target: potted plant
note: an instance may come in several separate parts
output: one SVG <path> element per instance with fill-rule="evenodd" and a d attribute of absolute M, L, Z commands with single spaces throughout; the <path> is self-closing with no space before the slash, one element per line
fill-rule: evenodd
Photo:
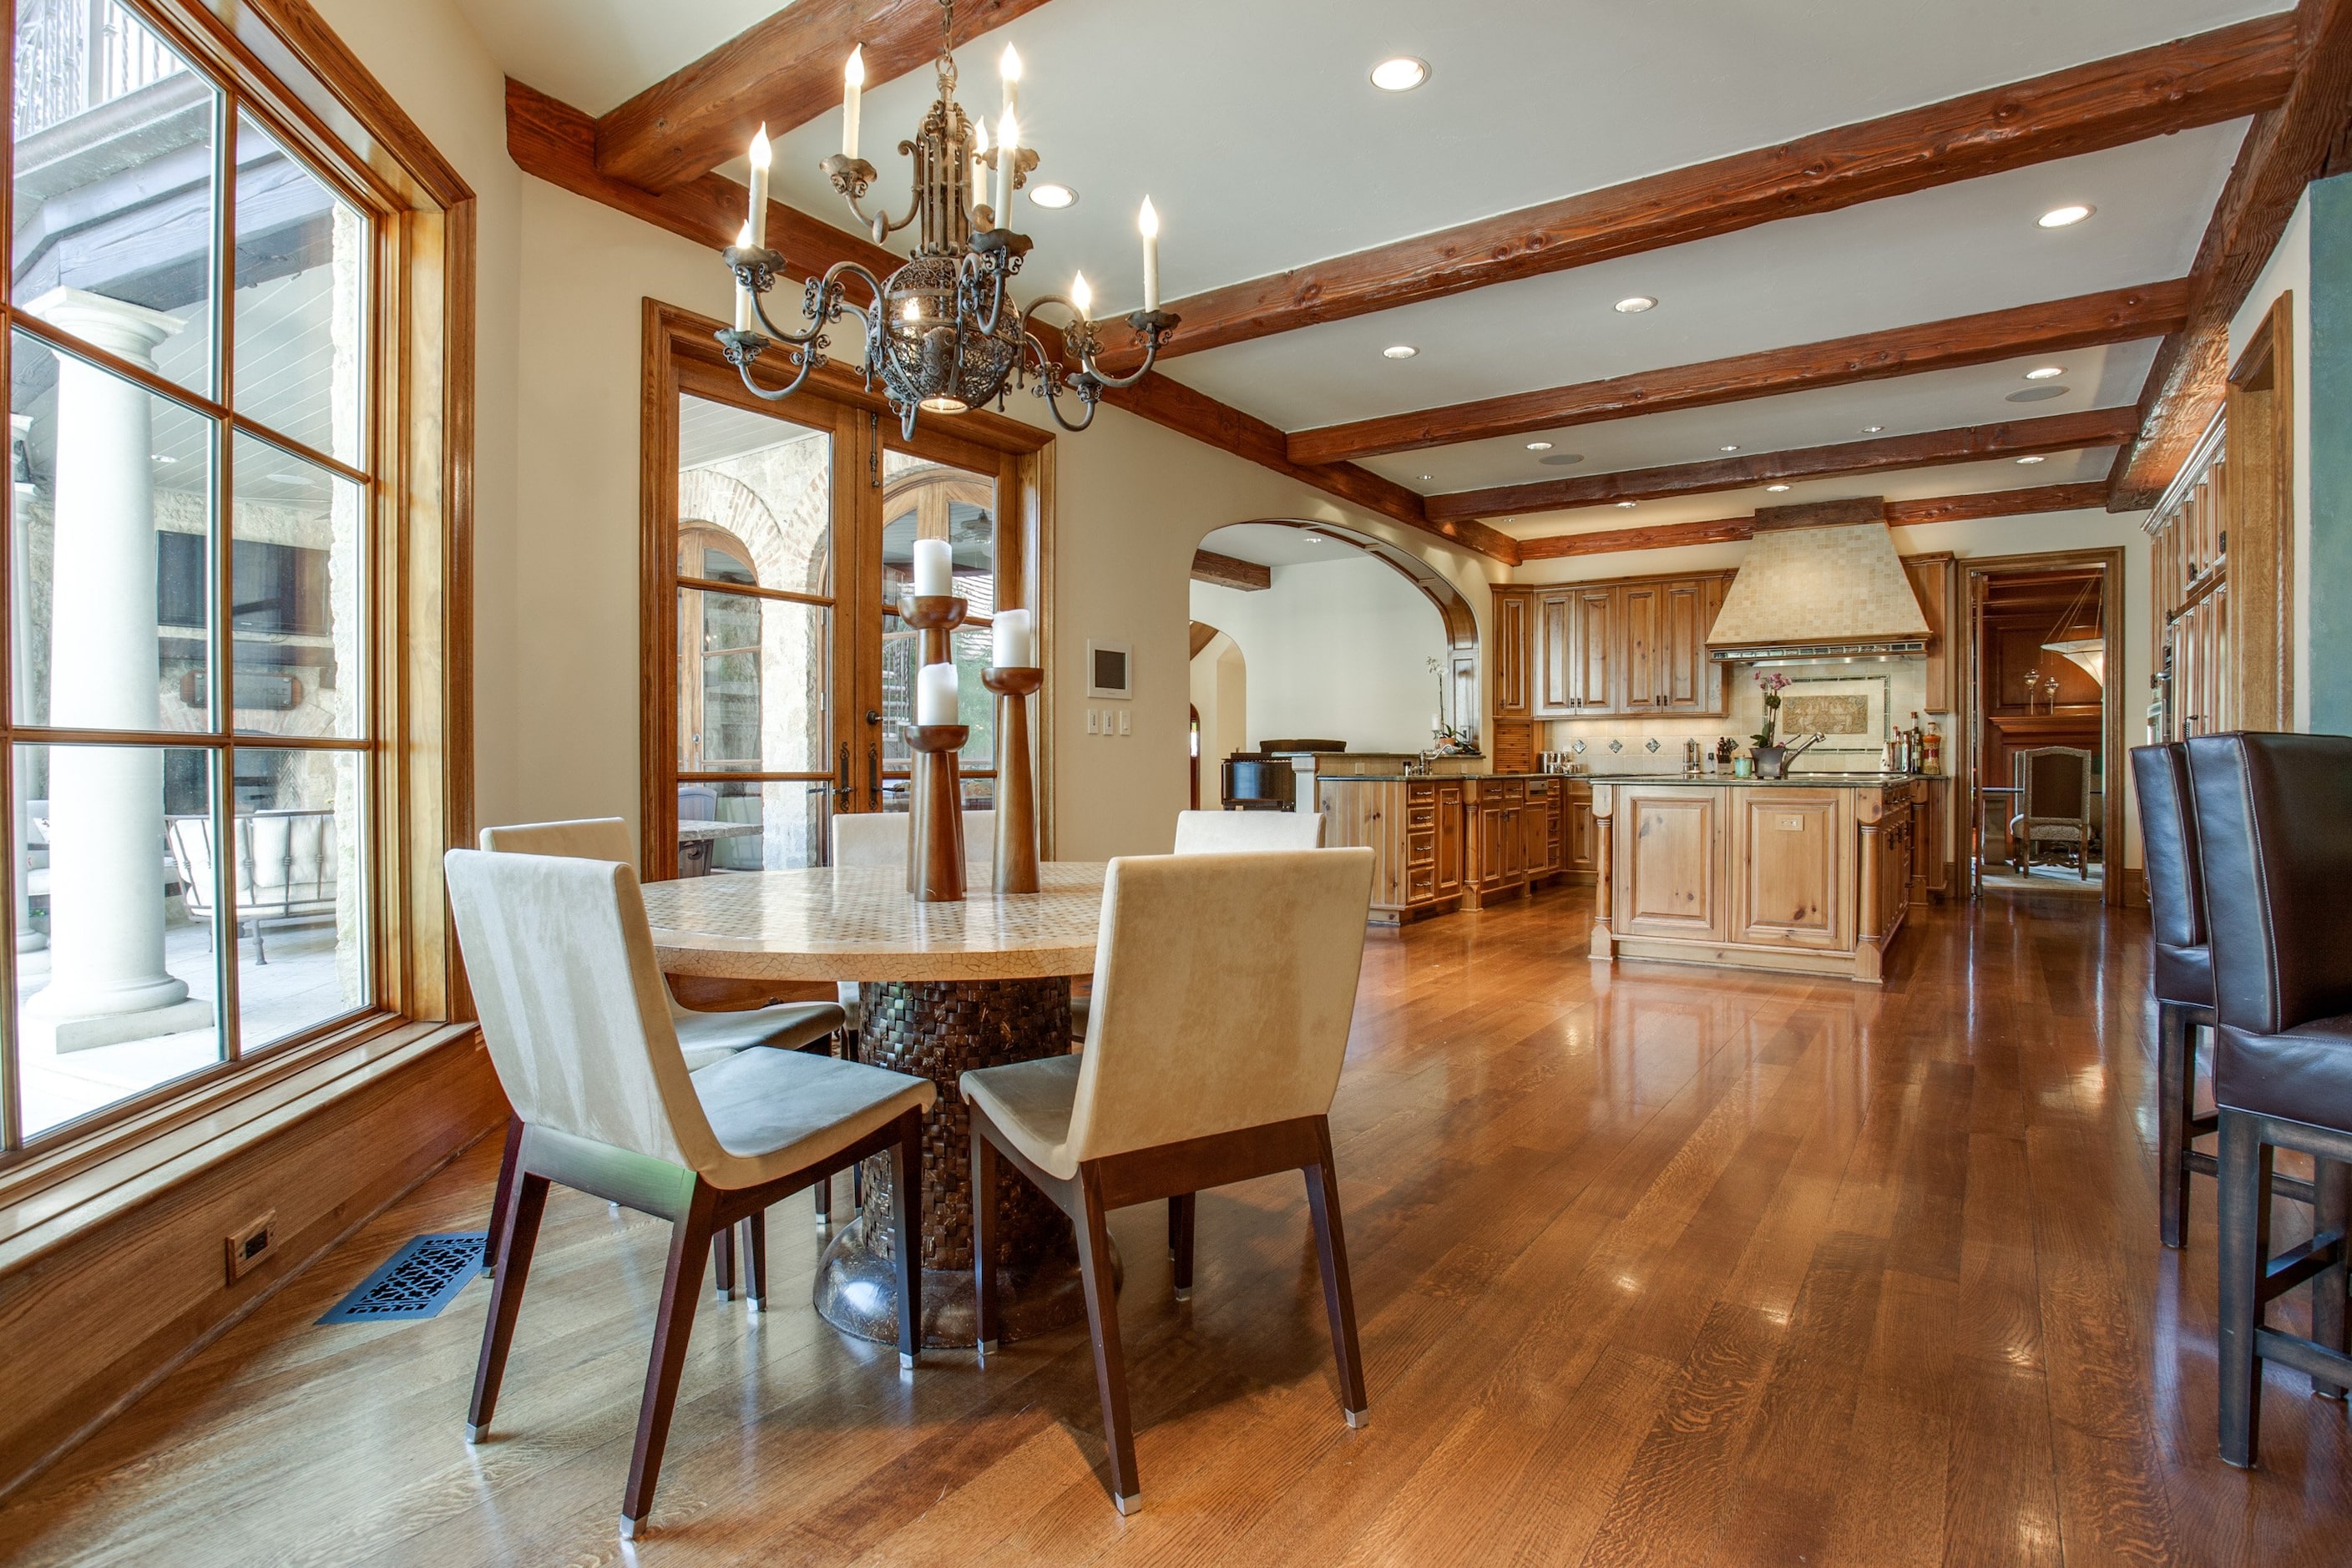
<path fill-rule="evenodd" d="M 1762 693 L 1764 715 L 1760 730 L 1752 736 L 1756 777 L 1775 778 L 1783 776 L 1786 758 L 1784 748 L 1776 743 L 1780 710 L 1782 704 L 1781 693 L 1791 681 L 1782 671 L 1758 669 L 1754 678 Z"/>

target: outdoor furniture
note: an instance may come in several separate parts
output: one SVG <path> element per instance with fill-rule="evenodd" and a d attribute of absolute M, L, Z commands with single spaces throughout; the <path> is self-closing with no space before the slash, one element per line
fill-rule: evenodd
<path fill-rule="evenodd" d="M 261 810 L 236 816 L 235 909 L 239 935 L 250 933 L 256 944 L 257 964 L 268 963 L 263 931 L 268 924 L 295 925 L 333 921 L 337 916 L 338 840 L 332 809 Z M 214 825 L 208 814 L 173 816 L 166 820 L 166 839 L 176 867 L 188 915 L 211 930 L 215 917 Z"/>
<path fill-rule="evenodd" d="M 1076 1232 L 1115 1504 L 1124 1515 L 1141 1506 L 1106 1213 L 1132 1204 L 1167 1200 L 1176 1245 L 1172 1285 L 1179 1300 L 1191 1295 L 1195 1193 L 1292 1169 L 1305 1173 L 1344 1414 L 1350 1427 L 1363 1426 L 1368 1410 L 1328 1121 L 1352 1018 L 1370 903 L 1373 851 L 1353 847 L 1276 853 L 1153 857 L 1110 861 L 1104 887 L 1094 1009 L 1084 1053 L 971 1070 L 959 1080 L 971 1120 L 972 1246 L 982 1354 L 996 1347 L 998 1332 L 998 1161 L 1002 1156 L 1059 1206 Z"/>
<path fill-rule="evenodd" d="M 786 1004 L 735 1012 L 700 1012 L 677 1003 L 665 977 L 663 990 L 689 1072 L 755 1047 L 832 1053 L 832 1044 L 846 1026 L 843 1010 L 832 1004 Z M 613 817 L 488 827 L 480 831 L 478 847 L 484 852 L 549 856 L 634 865 L 636 851 L 624 819 Z M 511 1115 L 483 1255 L 486 1273 L 495 1266 L 506 1203 L 520 1145 L 522 1125 L 520 1117 Z M 755 1215 L 744 1221 L 742 1241 L 751 1311 L 765 1310 L 765 1218 Z M 723 1300 L 731 1299 L 738 1280 L 733 1231 L 719 1234 L 714 1261 L 717 1295 Z M 819 1226 L 830 1221 L 830 1182 L 817 1185 L 815 1209 Z"/>
<path fill-rule="evenodd" d="M 2012 753 L 2012 781 L 2019 793 L 2017 814 L 2009 824 L 2011 834 L 2021 836 L 2026 871 L 2030 873 L 2038 844 L 2072 846 L 2080 877 L 2086 881 L 2092 837 L 2092 752 L 2085 749 L 2039 746 Z"/>
<path fill-rule="evenodd" d="M 488 1436 L 551 1183 L 557 1182 L 671 1222 L 668 1256 L 619 1529 L 633 1539 L 649 1512 L 688 1346 L 706 1252 L 718 1233 L 867 1155 L 887 1159 L 894 1176 L 899 1366 L 911 1369 L 919 1353 L 920 1309 L 912 1268 L 914 1220 L 922 1201 L 921 1118 L 937 1093 L 925 1079 L 793 1050 L 748 1050 L 689 1074 L 670 1015 L 635 872 L 625 863 L 455 849 L 445 859 L 449 900 L 487 1043 L 500 1082 L 524 1127 L 466 1429 L 469 1444 Z"/>
<path fill-rule="evenodd" d="M 2352 736 L 2228 733 L 2190 739 L 2187 747 L 2210 934 L 2217 1013 L 2213 1076 L 2220 1126 L 2218 1347 L 2220 1448 L 2225 1462 L 2251 1468 L 2258 1456 L 2263 1361 L 2276 1360 L 2310 1375 L 2315 1394 L 2340 1400 L 2352 1382 L 2347 1335 L 2347 1221 L 2352 1207 L 2352 909 L 2343 891 L 2352 881 Z M 2274 1150 L 2298 1150 L 2314 1159 L 2312 1239 L 2273 1258 L 2270 1247 Z M 2267 1303 L 2306 1281 L 2312 1289 L 2309 1339 L 2265 1323 Z"/>

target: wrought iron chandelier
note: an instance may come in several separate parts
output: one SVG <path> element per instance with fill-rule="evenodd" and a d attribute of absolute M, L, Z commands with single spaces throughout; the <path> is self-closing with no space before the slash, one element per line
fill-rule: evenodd
<path fill-rule="evenodd" d="M 1006 51 L 1006 105 L 995 146 L 956 101 L 952 0 L 942 0 L 942 47 L 936 63 L 939 91 L 914 140 L 898 145 L 913 161 L 913 197 L 904 216 L 867 216 L 861 204 L 878 172 L 856 153 L 863 51 L 854 52 L 845 71 L 844 150 L 819 165 L 878 245 L 903 229 L 918 230 L 909 260 L 883 281 L 855 261 L 839 262 L 805 282 L 802 304 L 805 330 L 787 333 L 769 321 L 762 299 L 785 273 L 786 258 L 764 244 L 769 154 L 764 128 L 751 145 L 751 222 L 723 258 L 737 280 L 736 325 L 715 334 L 751 393 L 772 402 L 792 395 L 826 359 L 827 326 L 854 315 L 863 327 L 866 385 L 880 380 L 886 399 L 910 437 L 920 411 L 956 415 L 1004 398 L 1011 388 L 1029 384 L 1066 431 L 1086 429 L 1105 390 L 1132 385 L 1149 373 L 1179 317 L 1157 308 L 1157 217 L 1147 197 L 1138 222 L 1144 241 L 1145 305 L 1125 319 L 1143 346 L 1143 362 L 1125 377 L 1101 368 L 1099 333 L 1082 274 L 1068 295 L 1044 294 L 1022 310 L 1009 289 L 1033 243 L 1009 226 L 1011 198 L 1038 164 L 1037 153 L 1020 143 L 1017 121 L 1018 56 Z M 772 348 L 779 349 L 794 374 L 783 387 L 768 391 L 753 380 L 752 364 Z M 1061 342 L 1077 367 L 1046 349 L 1034 330 L 1038 312 L 1050 305 L 1066 314 Z M 1059 403 L 1065 392 L 1075 394 L 1084 410 L 1074 423 Z M 870 300 L 862 305 L 849 296 L 853 279 Z M 992 174 L 995 202 L 981 200 Z"/>

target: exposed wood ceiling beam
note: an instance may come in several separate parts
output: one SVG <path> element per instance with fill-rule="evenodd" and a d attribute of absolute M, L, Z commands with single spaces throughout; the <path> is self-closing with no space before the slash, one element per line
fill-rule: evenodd
<path fill-rule="evenodd" d="M 1693 364 L 1491 398 L 1291 433 L 1287 451 L 1295 462 L 1335 462 L 1917 374 L 2165 335 L 2185 321 L 2189 282 L 2181 279 Z"/>
<path fill-rule="evenodd" d="M 776 137 L 823 115 L 843 100 L 843 66 L 853 47 L 862 47 L 868 89 L 928 65 L 940 51 L 939 0 L 796 0 L 792 4 L 595 121 L 595 164 L 601 174 L 657 192 L 667 192 L 719 167 L 743 151 L 761 123 Z M 957 42 L 961 45 L 1036 7 L 1045 0 L 962 0 Z"/>
<path fill-rule="evenodd" d="M 2105 486 L 2095 481 L 1908 501 L 1887 501 L 1885 517 L 1890 528 L 1974 518 L 2016 516 L 2062 510 L 2097 509 L 2105 505 Z M 1755 518 L 1746 517 L 1520 539 L 1522 562 L 1740 541 L 1753 537 Z"/>
<path fill-rule="evenodd" d="M 1192 620 L 1190 624 L 1190 649 L 1189 658 L 1196 658 L 1219 634 L 1218 627 Z"/>
<path fill-rule="evenodd" d="M 1196 549 L 1190 574 L 1192 580 L 1245 592 L 1264 591 L 1271 588 L 1271 570 L 1268 566 L 1202 549 Z"/>
<path fill-rule="evenodd" d="M 594 163 L 595 122 L 583 112 L 509 78 L 507 87 L 509 151 L 523 172 L 718 251 L 733 243 L 749 197 L 744 187 L 716 174 L 706 174 L 660 195 L 601 174 Z M 1130 413 L 1264 466 L 1411 528 L 1508 563 L 1517 560 L 1516 541 L 1473 520 L 1432 520 L 1418 493 L 1351 464 L 1303 465 L 1289 459 L 1280 429 L 1154 373 L 1131 388 L 1110 390 L 1104 400 Z M 769 244 L 785 253 L 793 277 L 804 277 L 847 258 L 887 277 L 904 258 L 779 202 L 770 202 Z M 1060 335 L 1041 321 L 1034 329 L 1050 353 L 1061 353 Z"/>
<path fill-rule="evenodd" d="M 1425 503 L 1432 519 L 1457 521 L 1713 492 L 1762 484 L 2114 446 L 2128 438 L 2138 426 L 2136 409 L 2118 407 L 1982 426 L 1717 459 L 1696 463 L 1430 496 Z"/>
<path fill-rule="evenodd" d="M 2110 509 L 2129 511 L 2152 507 L 2181 467 L 2226 395 L 2229 325 L 2273 253 L 2307 183 L 2352 169 L 2352 0 L 2305 0 L 2295 15 L 2305 26 L 2302 65 L 2284 103 L 2252 127 L 2203 237 L 2191 272 L 2188 320 L 2162 344 L 2140 398 L 2141 428 L 2118 454 L 2110 476 Z"/>
<path fill-rule="evenodd" d="M 2282 102 L 2293 79 L 2296 52 L 2294 17 L 2266 16 L 2030 79 L 1669 172 L 1172 300 L 1183 324 L 1162 349 L 1163 359 L 1742 230 L 1769 221 L 1819 213 L 2261 112 Z"/>

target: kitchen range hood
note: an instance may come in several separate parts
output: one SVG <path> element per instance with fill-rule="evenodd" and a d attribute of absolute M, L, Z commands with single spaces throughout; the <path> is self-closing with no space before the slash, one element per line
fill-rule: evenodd
<path fill-rule="evenodd" d="M 1707 637 L 1710 659 L 1717 663 L 1907 658 L 1924 655 L 1930 630 L 1885 522 L 1884 500 L 1869 499 L 1758 510 L 1750 546 Z"/>

